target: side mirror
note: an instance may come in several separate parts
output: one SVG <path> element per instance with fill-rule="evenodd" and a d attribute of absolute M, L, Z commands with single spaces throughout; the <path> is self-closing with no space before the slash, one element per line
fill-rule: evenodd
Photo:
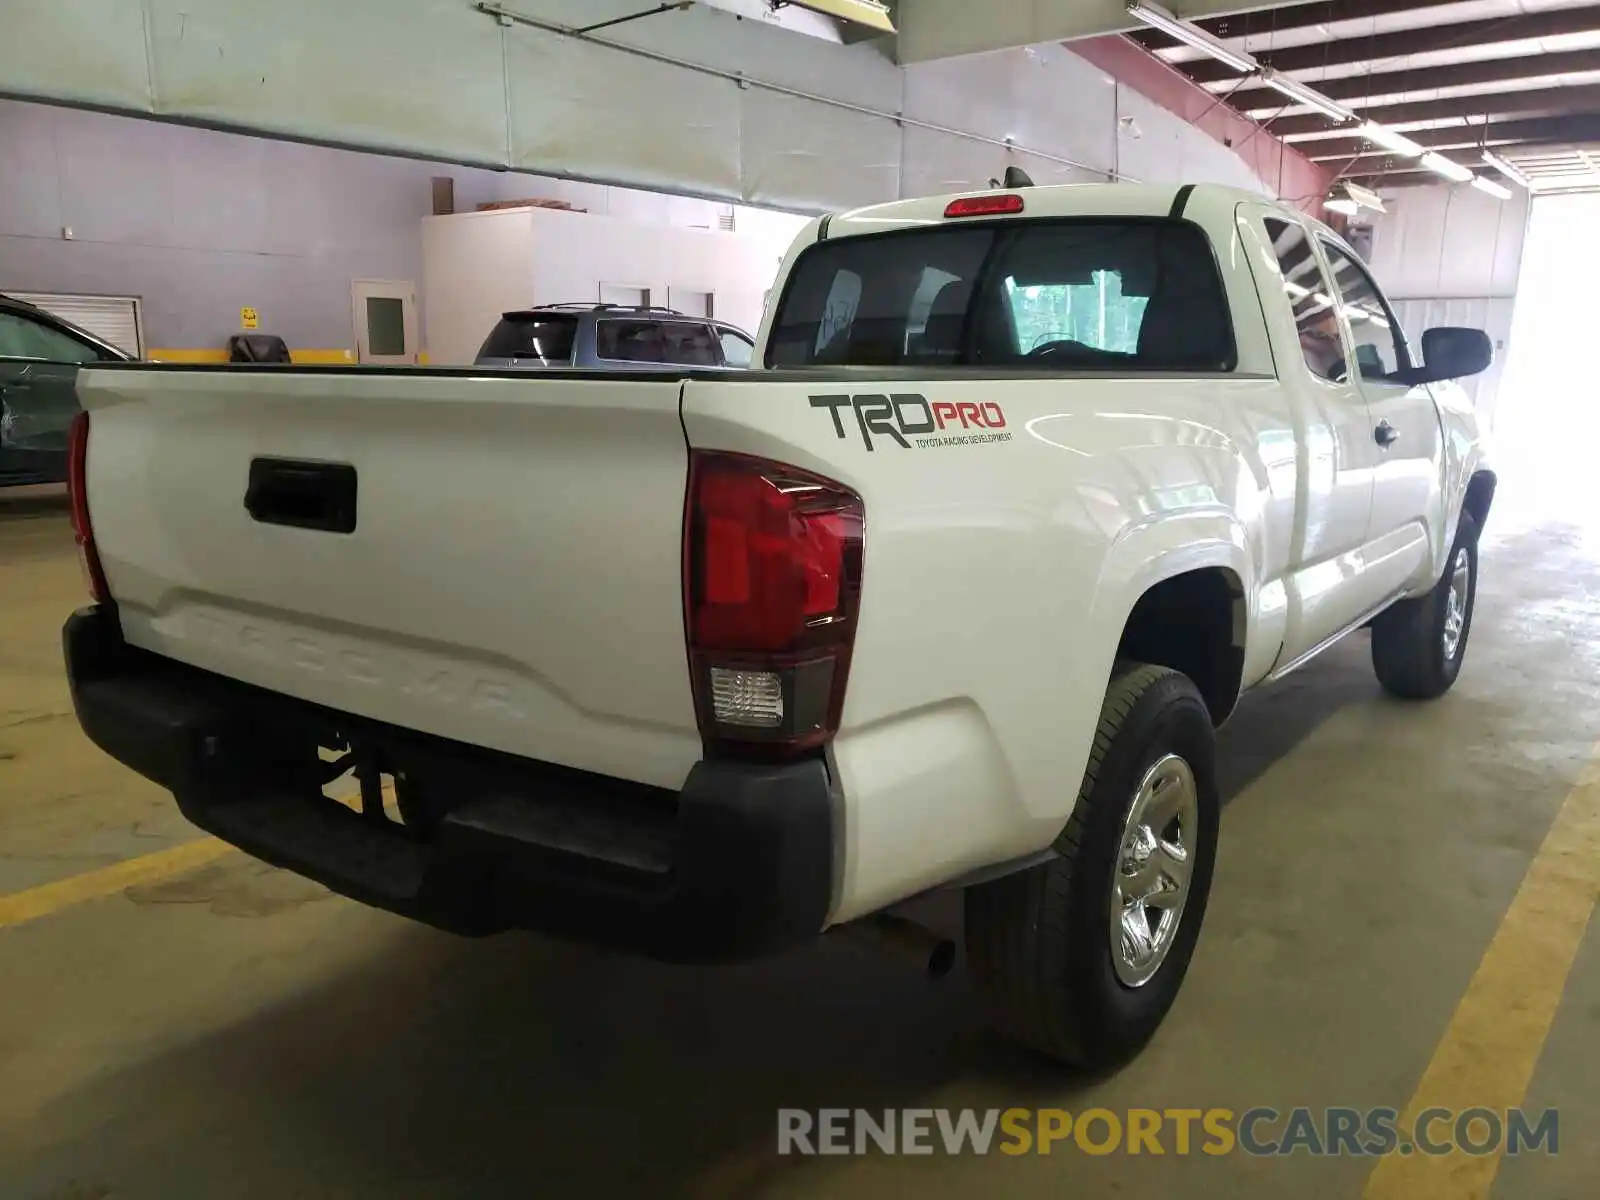
<path fill-rule="evenodd" d="M 1412 385 L 1470 377 L 1486 370 L 1494 360 L 1494 346 L 1488 335 L 1481 330 L 1461 327 L 1435 327 L 1425 331 L 1422 337 L 1422 364 L 1403 373 L 1403 381 Z"/>

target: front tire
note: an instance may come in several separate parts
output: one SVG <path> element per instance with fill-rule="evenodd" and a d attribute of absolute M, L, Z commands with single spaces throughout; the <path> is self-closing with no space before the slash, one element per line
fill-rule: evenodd
<path fill-rule="evenodd" d="M 1397 696 L 1410 699 L 1433 699 L 1450 690 L 1460 672 L 1471 627 L 1478 573 L 1478 528 L 1471 514 L 1463 512 L 1444 574 L 1437 585 L 1425 595 L 1396 603 L 1372 622 L 1372 658 L 1375 672 L 1383 688 Z"/>
<path fill-rule="evenodd" d="M 1119 663 L 1106 696 L 1088 764 L 1071 820 L 1056 844 L 1057 858 L 1041 866 L 967 889 L 965 901 L 967 955 L 973 979 L 998 1033 L 1060 1061 L 1098 1071 L 1121 1064 L 1141 1050 L 1164 1018 L 1182 984 L 1203 921 L 1215 859 L 1220 803 L 1215 779 L 1213 727 L 1204 701 L 1190 679 L 1165 667 Z"/>

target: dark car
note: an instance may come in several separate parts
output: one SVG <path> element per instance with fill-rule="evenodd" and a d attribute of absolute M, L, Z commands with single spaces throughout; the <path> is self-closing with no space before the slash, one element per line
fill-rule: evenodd
<path fill-rule="evenodd" d="M 475 361 L 477 365 L 503 367 L 608 367 L 635 370 L 670 370 L 685 367 L 748 368 L 755 344 L 749 333 L 723 321 L 686 315 L 676 310 L 582 303 L 549 305 L 504 313 L 482 346 Z"/>
<path fill-rule="evenodd" d="M 82 364 L 129 360 L 132 356 L 92 334 L 29 303 L 0 295 L 0 486 L 66 482 L 68 431 L 73 416 L 79 411 L 75 382 Z"/>

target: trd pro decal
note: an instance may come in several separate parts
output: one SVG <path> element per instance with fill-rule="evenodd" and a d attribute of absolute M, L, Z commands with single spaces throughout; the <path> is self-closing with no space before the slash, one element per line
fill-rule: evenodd
<path fill-rule="evenodd" d="M 819 395 L 810 397 L 811 407 L 828 410 L 838 439 L 851 436 L 847 426 L 857 430 L 868 451 L 876 450 L 875 442 L 888 439 L 902 448 L 928 448 L 1010 441 L 1013 435 L 1006 431 L 1006 419 L 1001 406 L 992 402 L 930 402 L 920 394 Z"/>

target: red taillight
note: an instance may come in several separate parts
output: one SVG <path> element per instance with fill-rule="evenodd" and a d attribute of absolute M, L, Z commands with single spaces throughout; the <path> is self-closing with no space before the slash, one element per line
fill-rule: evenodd
<path fill-rule="evenodd" d="M 110 603 L 110 595 L 95 543 L 89 509 L 87 489 L 87 455 L 89 436 L 89 413 L 80 411 L 73 418 L 69 429 L 68 482 L 71 522 L 88 591 L 96 603 Z"/>
<path fill-rule="evenodd" d="M 768 753 L 793 753 L 822 744 L 838 730 L 859 603 L 864 537 L 864 509 L 859 497 L 840 484 L 785 465 L 740 455 L 697 451 L 692 454 L 685 535 L 685 607 L 699 728 L 707 742 L 765 748 Z"/>
<path fill-rule="evenodd" d="M 944 213 L 945 218 L 953 218 L 1016 214 L 1024 211 L 1024 198 L 1016 193 L 963 198 L 950 202 Z"/>

